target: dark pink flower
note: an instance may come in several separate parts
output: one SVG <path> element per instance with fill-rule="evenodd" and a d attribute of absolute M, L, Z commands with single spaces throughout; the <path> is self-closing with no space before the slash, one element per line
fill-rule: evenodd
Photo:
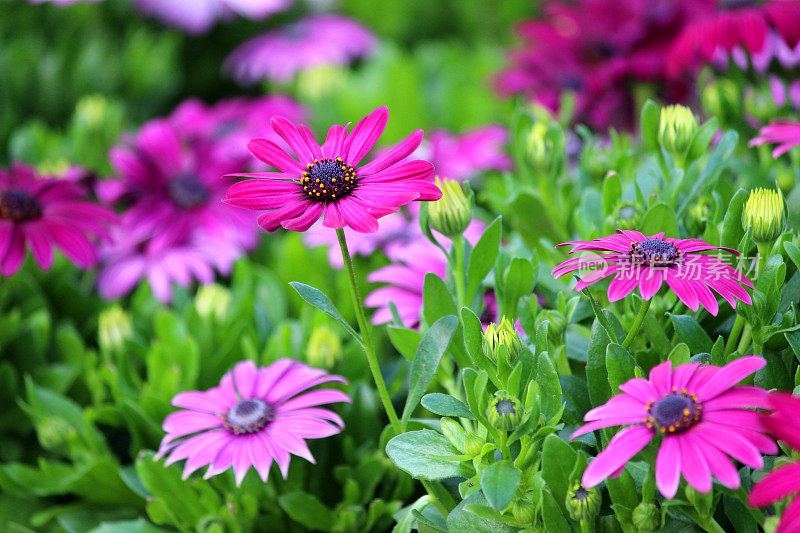
<path fill-rule="evenodd" d="M 671 77 L 691 74 L 700 66 L 707 64 L 716 64 L 727 68 L 730 59 L 740 68 L 744 70 L 751 64 L 758 72 L 765 72 L 774 58 L 787 68 L 795 67 L 800 59 L 797 46 L 800 41 L 800 5 L 794 0 L 773 0 L 760 4 L 721 2 L 722 10 L 699 17 L 686 26 L 671 46 L 666 58 L 666 68 Z"/>
<path fill-rule="evenodd" d="M 749 143 L 750 146 L 755 146 L 763 144 L 779 144 L 772 152 L 773 158 L 776 158 L 797 146 L 800 146 L 800 123 L 785 121 L 776 121 L 761 128 L 758 136 L 752 139 Z"/>
<path fill-rule="evenodd" d="M 189 33 L 196 34 L 203 33 L 209 30 L 217 20 L 227 20 L 237 14 L 250 19 L 261 19 L 278 12 L 285 10 L 292 4 L 292 0 L 144 0 L 135 0 L 135 4 L 143 13 L 156 17 L 166 24 L 180 28 Z"/>
<path fill-rule="evenodd" d="M 201 467 L 209 465 L 204 477 L 209 478 L 232 468 L 239 486 L 250 467 L 254 468 L 265 483 L 274 460 L 285 479 L 288 473 L 291 454 L 315 462 L 305 442 L 308 438 L 323 438 L 339 433 L 344 425 L 337 413 L 317 406 L 338 402 L 351 402 L 350 398 L 341 391 L 330 389 L 307 390 L 320 384 L 332 382 L 347 383 L 343 378 L 289 359 L 281 359 L 265 367 L 257 368 L 253 361 L 242 361 L 223 377 L 219 385 L 209 390 L 182 392 L 174 397 L 172 404 L 183 409 L 167 416 L 162 425 L 167 434 L 162 441 L 157 457 L 167 456 L 166 465 L 186 459 L 183 474 L 184 479 Z"/>
<path fill-rule="evenodd" d="M 397 212 L 400 207 L 416 200 L 427 201 L 440 199 L 441 192 L 432 181 L 434 166 L 426 161 L 400 162 L 419 146 L 423 136 L 423 130 L 417 130 L 388 153 L 363 166 L 358 166 L 383 132 L 388 120 L 388 109 L 383 105 L 363 119 L 347 134 L 347 126 L 335 125 L 330 128 L 322 147 L 317 143 L 310 129 L 304 125 L 296 126 L 284 117 L 272 117 L 271 126 L 291 147 L 298 159 L 293 158 L 274 143 L 265 139 L 253 139 L 248 146 L 253 155 L 280 171 L 234 175 L 256 179 L 242 181 L 229 188 L 225 202 L 248 209 L 269 211 L 257 217 L 259 225 L 270 233 L 281 227 L 296 231 L 306 231 L 324 214 L 323 223 L 328 228 L 350 227 L 359 232 L 372 233 L 378 230 L 378 218 Z"/>
<path fill-rule="evenodd" d="M 511 66 L 496 79 L 496 87 L 503 95 L 522 94 L 554 111 L 558 110 L 563 93 L 574 92 L 576 99 L 576 121 L 584 122 L 597 129 L 604 129 L 610 126 L 629 128 L 634 124 L 636 112 L 633 90 L 635 82 L 655 82 L 666 98 L 674 100 L 682 98 L 689 88 L 685 83 L 668 81 L 662 60 L 671 42 L 686 22 L 699 13 L 709 12 L 716 3 L 712 0 L 636 0 L 624 2 L 613 0 L 580 0 L 576 2 L 547 1 L 543 5 L 544 19 L 524 22 L 517 28 L 524 45 L 510 53 Z"/>
<path fill-rule="evenodd" d="M 552 274 L 556 278 L 577 270 L 586 270 L 574 289 L 579 291 L 609 276 L 614 276 L 608 287 L 608 297 L 611 302 L 624 298 L 638 286 L 642 299 L 649 300 L 658 292 L 664 282 L 686 306 L 696 311 L 701 305 L 715 316 L 719 309 L 717 301 L 710 288 L 718 293 L 733 307 L 737 306 L 735 298 L 751 305 L 751 297 L 738 283 L 754 288 L 752 283 L 742 274 L 719 257 L 704 255 L 698 252 L 722 250 L 738 255 L 735 250 L 711 245 L 699 239 L 687 239 L 665 238 L 663 232 L 649 237 L 637 231 L 618 230 L 619 233 L 590 241 L 575 241 L 562 243 L 557 246 L 575 245 L 570 253 L 581 251 L 600 252 L 581 256 L 565 261 L 553 269 Z"/>
<path fill-rule="evenodd" d="M 749 505 L 756 507 L 762 507 L 773 504 L 786 498 L 792 498 L 782 515 L 775 533 L 800 533 L 800 500 L 797 496 L 800 492 L 800 461 L 794 461 L 784 465 L 771 472 L 764 477 L 752 488 L 748 500 Z M 768 415 L 761 415 L 761 420 L 764 426 L 775 438 L 783 441 L 794 450 L 800 451 L 800 398 L 781 392 L 771 392 L 769 396 L 769 406 L 773 411 Z"/>
<path fill-rule="evenodd" d="M 354 20 L 339 15 L 319 14 L 309 16 L 288 26 L 262 34 L 242 44 L 226 59 L 223 70 L 245 85 L 266 79 L 275 82 L 284 83 L 292 80 L 298 73 L 310 68 L 323 65 L 339 65 L 346 64 L 355 59 L 369 55 L 376 48 L 377 40 L 369 30 Z"/>
<path fill-rule="evenodd" d="M 778 446 L 765 435 L 757 414 L 749 408 L 767 408 L 767 391 L 753 386 L 735 386 L 738 382 L 767 364 L 762 357 L 748 356 L 733 361 L 723 367 L 701 366 L 697 363 L 679 365 L 673 370 L 670 361 L 657 365 L 650 371 L 649 380 L 634 377 L 619 387 L 622 392 L 603 405 L 588 411 L 584 418 L 588 423 L 573 433 L 572 438 L 603 428 L 624 426 L 588 466 L 582 477 L 584 487 L 593 487 L 606 478 L 619 475 L 627 462 L 659 435 L 658 452 L 655 467 L 656 484 L 665 498 L 673 498 L 677 491 L 682 473 L 687 483 L 699 492 L 706 493 L 712 489 L 712 475 L 727 488 L 736 489 L 740 486 L 740 476 L 729 456 L 756 470 L 763 468 L 762 453 L 775 454 Z"/>
<path fill-rule="evenodd" d="M 458 180 L 468 180 L 480 172 L 488 170 L 503 171 L 510 170 L 512 166 L 511 158 L 502 150 L 508 141 L 508 131 L 501 126 L 489 125 L 465 132 L 459 135 L 455 135 L 443 130 L 433 131 L 427 140 L 414 155 L 430 161 L 434 164 L 436 174 L 443 178 Z"/>
<path fill-rule="evenodd" d="M 23 265 L 26 255 L 26 247 L 30 248 L 34 261 L 45 271 L 49 270 L 54 260 L 53 246 L 58 247 L 67 258 L 80 268 L 86 269 L 95 265 L 98 259 L 95 237 L 107 235 L 106 226 L 115 220 L 115 215 L 109 210 L 86 200 L 86 190 L 77 183 L 64 179 L 38 176 L 32 167 L 16 163 L 10 170 L 0 169 L 0 275 L 7 277 L 15 274 Z"/>

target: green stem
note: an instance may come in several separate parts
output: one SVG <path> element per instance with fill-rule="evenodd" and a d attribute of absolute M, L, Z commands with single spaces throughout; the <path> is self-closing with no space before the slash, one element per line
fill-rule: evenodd
<path fill-rule="evenodd" d="M 748 323 L 744 326 L 744 331 L 738 345 L 737 350 L 740 354 L 744 354 L 746 349 L 750 343 L 752 330 L 752 326 Z"/>
<path fill-rule="evenodd" d="M 436 495 L 436 493 L 431 485 L 429 481 L 424 480 L 420 479 L 420 481 L 423 486 L 428 494 L 433 500 L 433 502 L 440 511 L 444 517 L 447 517 L 450 511 L 439 499 Z"/>
<path fill-rule="evenodd" d="M 646 300 L 643 300 L 632 326 L 622 343 L 622 347 L 627 349 L 632 343 L 636 335 L 640 329 L 651 303 L 650 299 Z"/>
<path fill-rule="evenodd" d="M 597 302 L 589 292 L 588 288 L 582 291 L 589 301 L 592 308 L 597 319 L 606 332 L 609 338 L 612 342 L 617 343 L 618 341 L 616 334 L 612 328 L 610 323 Z"/>
<path fill-rule="evenodd" d="M 464 238 L 462 234 L 457 236 L 453 237 L 452 241 L 455 255 L 455 263 L 453 267 L 453 273 L 456 289 L 458 308 L 459 309 L 467 305 L 465 292 L 466 292 L 465 284 L 464 263 Z"/>
<path fill-rule="evenodd" d="M 336 230 L 344 263 L 349 276 L 350 286 L 350 291 L 357 318 L 362 339 L 362 346 L 368 361 L 369 366 L 385 411 L 389 419 L 395 434 L 399 435 L 404 431 L 392 403 L 391 399 L 383 378 L 375 352 L 371 326 L 367 320 L 364 305 L 359 293 L 351 257 L 348 249 L 343 229 Z"/>
<path fill-rule="evenodd" d="M 725 354 L 728 355 L 732 353 L 735 349 L 736 343 L 743 328 L 745 323 L 745 319 L 741 315 L 737 315 L 737 317 L 735 321 L 728 339 L 725 349 Z"/>

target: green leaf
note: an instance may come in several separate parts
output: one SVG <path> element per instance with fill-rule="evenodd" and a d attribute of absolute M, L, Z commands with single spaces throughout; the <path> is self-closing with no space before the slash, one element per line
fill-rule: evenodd
<path fill-rule="evenodd" d="M 694 183 L 692 189 L 686 197 L 678 210 L 678 215 L 683 214 L 689 204 L 707 188 L 712 185 L 727 164 L 738 142 L 738 134 L 732 130 L 728 130 L 722 136 L 705 165 L 699 177 Z"/>
<path fill-rule="evenodd" d="M 536 365 L 535 378 L 540 387 L 541 401 L 541 412 L 548 421 L 560 411 L 562 403 L 562 392 L 558 374 L 547 352 L 539 352 L 536 358 Z"/>
<path fill-rule="evenodd" d="M 334 513 L 321 503 L 318 498 L 302 491 L 295 491 L 279 496 L 278 501 L 281 508 L 295 521 L 312 530 L 330 531 L 332 527 L 336 522 Z"/>
<path fill-rule="evenodd" d="M 569 486 L 569 475 L 572 471 L 578 458 L 578 452 L 558 436 L 550 434 L 545 440 L 542 450 L 542 477 L 551 491 L 562 512 L 567 512 L 564 504 Z"/>
<path fill-rule="evenodd" d="M 534 247 L 538 245 L 541 238 L 543 237 L 555 242 L 563 240 L 560 232 L 551 218 L 546 204 L 536 192 L 524 191 L 517 195 L 510 205 L 511 214 L 510 221 L 528 246 Z"/>
<path fill-rule="evenodd" d="M 89 533 L 168 533 L 170 530 L 158 527 L 151 524 L 142 518 L 134 520 L 127 520 L 108 522 L 103 522 L 97 527 L 92 529 Z"/>
<path fill-rule="evenodd" d="M 671 207 L 664 203 L 657 203 L 650 208 L 644 216 L 641 226 L 641 232 L 647 235 L 652 235 L 663 231 L 667 237 L 677 238 L 679 234 L 676 217 Z"/>
<path fill-rule="evenodd" d="M 711 142 L 719 127 L 718 121 L 716 117 L 712 117 L 701 126 L 696 132 L 687 151 L 686 159 L 691 162 L 703 155 Z"/>
<path fill-rule="evenodd" d="M 290 282 L 291 285 L 305 301 L 334 319 L 351 335 L 360 343 L 362 342 L 361 337 L 342 316 L 329 297 L 319 290 L 311 286 L 298 282 Z"/>
<path fill-rule="evenodd" d="M 588 348 L 586 370 L 589 396 L 592 405 L 603 405 L 611 396 L 611 392 L 606 365 L 606 350 L 610 340 L 604 328 L 596 318 L 593 324 L 590 335 Z M 607 313 L 603 310 L 606 319 L 615 318 L 613 314 Z M 622 338 L 623 334 L 618 336 Z"/>
<path fill-rule="evenodd" d="M 648 100 L 643 107 L 641 115 L 641 125 L 643 138 L 646 146 L 652 152 L 660 149 L 658 142 L 658 135 L 660 116 L 660 111 L 658 107 L 652 100 Z"/>
<path fill-rule="evenodd" d="M 571 530 L 569 524 L 560 510 L 558 505 L 550 491 L 545 489 L 542 493 L 542 518 L 544 523 L 545 529 L 548 533 L 570 533 Z"/>
<path fill-rule="evenodd" d="M 513 323 L 516 318 L 517 309 L 517 305 L 520 298 L 531 294 L 534 284 L 534 274 L 533 267 L 530 261 L 524 258 L 519 257 L 515 257 L 508 268 L 505 277 L 504 289 L 503 294 L 504 304 L 502 308 L 502 313 Z"/>
<path fill-rule="evenodd" d="M 745 232 L 742 226 L 741 219 L 743 209 L 746 202 L 749 197 L 749 192 L 743 189 L 738 189 L 731 199 L 729 203 L 723 219 L 720 243 L 721 246 L 732 248 L 736 248 L 743 237 Z"/>
<path fill-rule="evenodd" d="M 603 216 L 609 216 L 613 213 L 614 209 L 621 199 L 622 193 L 622 187 L 619 176 L 616 172 L 610 172 L 605 177 L 603 185 Z"/>
<path fill-rule="evenodd" d="M 416 479 L 436 480 L 456 476 L 469 477 L 473 475 L 472 469 L 468 464 L 453 460 L 448 460 L 447 456 L 460 456 L 461 452 L 454 447 L 442 434 L 432 430 L 421 430 L 403 433 L 391 439 L 386 445 L 386 453 L 396 466 Z"/>
<path fill-rule="evenodd" d="M 442 317 L 450 315 L 457 315 L 457 309 L 452 295 L 443 280 L 436 274 L 429 272 L 424 276 L 423 295 L 423 314 L 427 324 L 432 324 Z"/>
<path fill-rule="evenodd" d="M 467 270 L 467 292 L 465 296 L 467 302 L 472 301 L 473 296 L 483 280 L 493 268 L 499 252 L 499 247 L 502 231 L 502 222 L 499 216 L 488 226 L 470 254 Z"/>
<path fill-rule="evenodd" d="M 417 347 L 422 337 L 418 331 L 406 328 L 388 327 L 387 330 L 392 345 L 409 361 L 413 360 Z"/>
<path fill-rule="evenodd" d="M 673 364 L 673 368 L 678 365 L 690 363 L 691 351 L 688 345 L 684 343 L 680 343 L 673 348 L 666 359 L 670 360 Z"/>
<path fill-rule="evenodd" d="M 449 532 L 492 533 L 514 533 L 520 529 L 495 520 L 475 514 L 466 508 L 470 506 L 481 505 L 489 505 L 485 497 L 481 492 L 477 492 L 459 503 L 447 516 L 447 527 Z"/>
<path fill-rule="evenodd" d="M 459 323 L 455 316 L 449 315 L 438 320 L 426 331 L 419 345 L 410 369 L 410 383 L 409 390 L 401 421 L 404 429 L 407 424 L 408 420 L 433 379 L 442 357 L 450 343 L 454 333 Z"/>
<path fill-rule="evenodd" d="M 687 315 L 678 315 L 668 314 L 679 338 L 687 344 L 692 353 L 710 353 L 714 343 L 705 331 L 696 320 L 694 317 Z"/>
<path fill-rule="evenodd" d="M 607 345 L 606 354 L 606 364 L 609 382 L 612 392 L 616 394 L 620 386 L 635 376 L 636 363 L 629 351 L 620 345 L 613 343 Z"/>
<path fill-rule="evenodd" d="M 510 503 L 513 498 L 520 483 L 522 472 L 518 469 L 509 461 L 503 461 L 494 463 L 484 469 L 481 475 L 481 487 L 483 492 L 491 507 L 498 511 L 504 510 Z"/>
<path fill-rule="evenodd" d="M 609 491 L 610 496 L 613 503 L 622 505 L 630 509 L 634 509 L 639 504 L 639 498 L 634 479 L 626 468 L 618 477 L 606 479 L 606 486 Z"/>
<path fill-rule="evenodd" d="M 475 416 L 471 412 L 466 404 L 459 400 L 451 396 L 440 393 L 430 393 L 422 397 L 421 402 L 422 406 L 435 414 L 442 416 L 451 416 L 465 418 L 474 420 Z"/>

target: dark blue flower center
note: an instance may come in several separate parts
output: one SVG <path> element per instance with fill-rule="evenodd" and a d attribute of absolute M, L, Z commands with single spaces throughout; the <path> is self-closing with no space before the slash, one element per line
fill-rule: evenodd
<path fill-rule="evenodd" d="M 263 429 L 274 417 L 275 410 L 270 404 L 257 398 L 242 401 L 233 406 L 224 417 L 224 426 L 231 432 L 236 435 L 255 433 Z"/>
<path fill-rule="evenodd" d="M 343 162 L 338 156 L 335 160 L 329 159 L 315 160 L 314 164 L 308 164 L 306 169 L 303 173 L 301 180 L 306 197 L 311 200 L 324 203 L 335 202 L 349 195 L 357 187 L 358 180 L 354 167 Z"/>
<path fill-rule="evenodd" d="M 632 242 L 629 254 L 633 262 L 654 267 L 665 267 L 674 266 L 682 254 L 674 245 L 666 241 L 659 239 L 647 239 L 640 242 Z"/>
<path fill-rule="evenodd" d="M 647 407 L 646 425 L 649 429 L 657 426 L 661 433 L 679 433 L 687 430 L 697 423 L 701 419 L 702 406 L 693 394 L 689 395 L 684 391 L 680 393 L 676 392 L 667 395 L 656 402 L 651 402 Z"/>
<path fill-rule="evenodd" d="M 42 214 L 42 209 L 40 203 L 34 196 L 27 192 L 19 190 L 9 190 L 4 192 L 0 192 L 0 218 L 6 219 L 16 222 L 22 222 L 41 218 Z"/>
<path fill-rule="evenodd" d="M 190 174 L 184 174 L 170 180 L 168 187 L 168 191 L 171 198 L 177 205 L 185 209 L 190 209 L 204 204 L 210 199 L 210 192 L 206 186 L 196 177 Z"/>
<path fill-rule="evenodd" d="M 512 415 L 516 414 L 516 406 L 514 401 L 507 399 L 501 399 L 495 404 L 495 408 L 498 414 L 502 416 L 505 415 Z"/>

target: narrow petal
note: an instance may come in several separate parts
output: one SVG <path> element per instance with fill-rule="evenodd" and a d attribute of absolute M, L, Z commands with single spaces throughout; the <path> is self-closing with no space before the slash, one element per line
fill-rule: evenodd
<path fill-rule="evenodd" d="M 783 466 L 769 473 L 760 480 L 752 489 L 748 498 L 748 502 L 751 506 L 758 507 L 763 507 L 772 504 L 789 496 L 796 494 L 800 491 L 800 462 L 794 462 Z"/>
<path fill-rule="evenodd" d="M 385 105 L 376 109 L 356 124 L 356 125 L 345 141 L 344 147 L 347 151 L 346 162 L 355 167 L 373 147 L 383 132 L 388 121 L 388 109 Z"/>
<path fill-rule="evenodd" d="M 660 446 L 656 460 L 656 483 L 659 490 L 664 497 L 671 500 L 675 495 L 679 486 L 680 480 L 681 457 L 680 448 L 677 437 L 673 436 L 666 436 Z"/>
<path fill-rule="evenodd" d="M 606 448 L 595 459 L 590 462 L 582 477 L 582 484 L 588 488 L 594 487 L 625 464 L 647 445 L 653 438 L 652 431 L 643 426 L 634 426 L 622 430 L 613 437 Z"/>
<path fill-rule="evenodd" d="M 257 382 L 257 368 L 253 361 L 248 359 L 237 363 L 233 370 L 233 384 L 239 396 L 244 399 L 248 399 L 253 397 L 253 393 Z"/>
<path fill-rule="evenodd" d="M 649 376 L 649 380 L 657 392 L 660 397 L 666 396 L 671 392 L 672 384 L 671 378 L 672 376 L 672 371 L 671 360 L 657 365 L 651 369 Z"/>
<path fill-rule="evenodd" d="M 734 360 L 723 367 L 710 379 L 706 382 L 698 385 L 695 391 L 700 402 L 713 398 L 737 384 L 741 380 L 765 366 L 766 362 L 763 358 L 756 356 L 748 356 Z"/>
<path fill-rule="evenodd" d="M 688 484 L 700 493 L 708 493 L 711 489 L 712 485 L 712 481 L 709 467 L 700 449 L 704 443 L 696 439 L 688 438 L 689 432 L 681 435 L 676 436 L 680 447 L 681 459 L 681 471 Z"/>
<path fill-rule="evenodd" d="M 248 144 L 248 149 L 253 156 L 283 172 L 296 176 L 302 175 L 304 168 L 301 164 L 289 156 L 286 152 L 273 142 L 266 139 L 258 138 L 251 140 Z"/>
<path fill-rule="evenodd" d="M 373 233 L 377 231 L 379 226 L 377 220 L 367 212 L 366 206 L 354 198 L 350 197 L 338 202 L 338 206 L 341 213 L 348 226 L 361 233 Z"/>
<path fill-rule="evenodd" d="M 291 149 L 292 149 L 302 165 L 314 162 L 314 156 L 304 138 L 293 123 L 281 116 L 275 116 L 270 119 L 270 123 L 274 131 L 285 140 Z"/>
<path fill-rule="evenodd" d="M 661 287 L 664 276 L 664 271 L 660 269 L 645 268 L 639 282 L 640 293 L 643 299 L 648 300 L 652 298 L 657 293 Z"/>
<path fill-rule="evenodd" d="M 312 203 L 304 213 L 293 219 L 281 221 L 281 224 L 285 229 L 295 231 L 302 232 L 308 230 L 319 218 L 322 214 L 323 210 L 323 205 L 319 203 Z"/>
<path fill-rule="evenodd" d="M 359 170 L 359 174 L 366 176 L 378 173 L 411 155 L 420 145 L 424 135 L 423 129 L 417 129 L 403 141 L 386 153 L 380 157 L 363 166 Z"/>

